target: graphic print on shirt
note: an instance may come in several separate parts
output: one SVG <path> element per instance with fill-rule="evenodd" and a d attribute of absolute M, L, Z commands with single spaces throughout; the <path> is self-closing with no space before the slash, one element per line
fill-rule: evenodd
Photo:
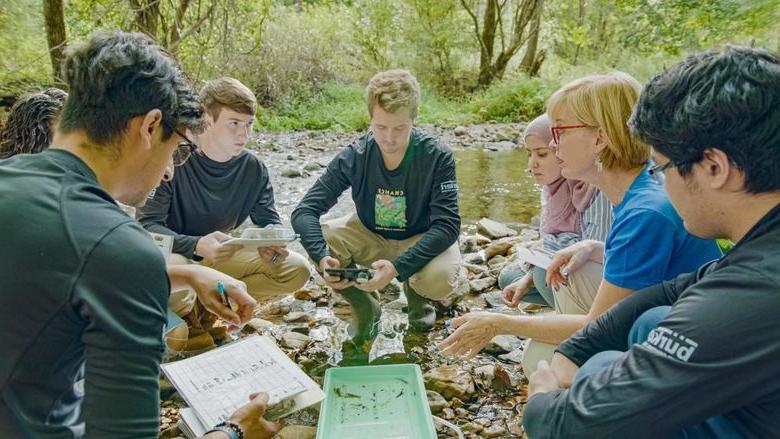
<path fill-rule="evenodd" d="M 683 335 L 664 327 L 659 326 L 650 333 L 647 340 L 643 345 L 653 348 L 663 354 L 687 362 L 693 354 L 698 346 L 698 343 Z"/>
<path fill-rule="evenodd" d="M 377 188 L 375 199 L 375 225 L 376 229 L 392 231 L 405 231 L 407 226 L 406 213 L 406 198 L 403 190 L 391 189 Z"/>

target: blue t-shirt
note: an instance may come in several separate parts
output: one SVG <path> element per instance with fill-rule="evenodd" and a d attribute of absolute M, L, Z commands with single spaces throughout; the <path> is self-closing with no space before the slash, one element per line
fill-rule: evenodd
<path fill-rule="evenodd" d="M 613 224 L 605 243 L 604 279 L 616 286 L 629 289 L 638 290 L 673 278 L 682 273 L 693 272 L 705 263 L 721 257 L 721 252 L 714 240 L 705 240 L 695 237 L 686 230 L 680 217 L 669 200 L 662 184 L 654 180 L 649 174 L 647 166 L 636 178 L 620 203 L 613 208 Z"/>

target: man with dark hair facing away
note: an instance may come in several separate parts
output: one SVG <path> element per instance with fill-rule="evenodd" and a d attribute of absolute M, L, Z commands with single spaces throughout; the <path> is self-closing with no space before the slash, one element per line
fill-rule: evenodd
<path fill-rule="evenodd" d="M 181 149 L 185 131 L 197 133 L 201 130 L 203 110 L 193 89 L 175 62 L 153 40 L 142 34 L 112 32 L 94 34 L 87 43 L 71 45 L 63 69 L 70 93 L 60 116 L 56 145 L 38 154 L 21 154 L 0 162 L 0 222 L 8 231 L 0 248 L 0 329 L 6 338 L 0 353 L 0 437 L 157 437 L 159 421 L 159 366 L 164 348 L 162 334 L 170 285 L 163 257 L 148 234 L 116 205 L 116 201 L 131 205 L 142 204 L 176 157 L 184 157 L 190 148 Z M 249 437 L 272 437 L 275 426 L 261 419 L 268 395 L 260 394 L 205 436 L 211 439 L 231 439 L 243 432 Z M 228 293 L 241 307 L 244 318 L 248 296 L 231 289 Z M 83 378 L 83 388 L 74 384 Z"/>
<path fill-rule="evenodd" d="M 723 258 L 704 265 L 697 271 L 633 293 L 559 346 L 549 366 L 543 360 L 529 382 L 529 397 L 523 421 L 529 438 L 669 438 L 776 438 L 780 429 L 780 296 L 780 128 L 780 58 L 759 49 L 731 47 L 719 52 L 710 52 L 692 56 L 647 82 L 629 122 L 636 136 L 653 146 L 656 165 L 650 173 L 664 176 L 666 192 L 690 232 L 702 238 L 726 237 L 737 243 Z"/>

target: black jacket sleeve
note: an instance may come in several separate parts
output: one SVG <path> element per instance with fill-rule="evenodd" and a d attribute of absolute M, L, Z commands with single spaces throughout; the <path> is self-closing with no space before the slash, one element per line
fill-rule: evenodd
<path fill-rule="evenodd" d="M 624 351 L 628 349 L 628 335 L 634 322 L 641 314 L 650 309 L 659 306 L 671 305 L 676 301 L 680 293 L 696 281 L 705 271 L 709 265 L 705 265 L 696 273 L 683 274 L 674 279 L 644 289 L 632 294 L 615 305 L 608 311 L 563 342 L 556 350 L 580 366 L 597 353 L 609 350 L 615 350 Z"/>
<path fill-rule="evenodd" d="M 756 270 L 738 275 L 724 270 L 709 274 L 683 291 L 669 314 L 644 343 L 635 345 L 611 365 L 575 382 L 570 389 L 534 395 L 527 404 L 524 419 L 525 429 L 531 439 L 571 437 L 630 438 L 673 437 L 686 427 L 699 426 L 713 416 L 724 416 L 741 430 L 740 436 L 767 437 L 776 434 L 756 418 L 773 419 L 761 413 L 732 414 L 738 408 L 764 400 L 769 401 L 778 390 L 776 379 L 777 362 L 780 356 L 776 315 L 778 285 Z M 627 306 L 617 306 L 607 313 L 616 316 L 632 310 Z M 682 284 L 672 287 L 667 282 L 665 293 L 678 289 Z M 692 280 L 688 277 L 675 282 Z"/>
<path fill-rule="evenodd" d="M 313 261 L 318 264 L 321 259 L 329 254 L 326 241 L 323 236 L 319 218 L 337 203 L 339 197 L 351 184 L 349 177 L 353 174 L 355 156 L 352 148 L 348 147 L 343 150 L 331 161 L 323 175 L 319 178 L 306 194 L 291 215 L 292 228 L 301 236 L 301 243 Z"/>
<path fill-rule="evenodd" d="M 252 222 L 260 227 L 264 227 L 270 224 L 281 224 L 281 219 L 275 207 L 275 203 L 273 189 L 267 167 L 261 161 L 260 166 L 260 174 L 259 183 L 262 187 L 259 193 L 256 203 L 250 211 L 250 218 Z"/>
<path fill-rule="evenodd" d="M 180 234 L 167 227 L 167 223 L 169 215 L 172 195 L 172 186 L 170 182 L 163 182 L 158 187 L 142 208 L 137 209 L 136 218 L 146 230 L 150 232 L 173 236 L 174 240 L 172 251 L 192 259 L 198 242 L 202 236 L 193 236 Z"/>
<path fill-rule="evenodd" d="M 397 277 L 399 281 L 403 282 L 419 271 L 429 262 L 457 241 L 459 235 L 461 222 L 458 207 L 458 191 L 456 179 L 456 168 L 452 153 L 448 151 L 442 155 L 434 170 L 434 178 L 430 197 L 430 211 L 431 227 L 416 244 L 395 259 L 393 263 L 399 274 Z"/>

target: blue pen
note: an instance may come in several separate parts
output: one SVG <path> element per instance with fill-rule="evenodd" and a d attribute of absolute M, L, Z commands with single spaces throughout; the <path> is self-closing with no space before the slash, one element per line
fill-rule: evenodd
<path fill-rule="evenodd" d="M 219 294 L 223 296 L 224 300 L 224 304 L 229 308 L 232 308 L 229 298 L 229 297 L 226 292 L 225 287 L 222 281 L 217 281 L 217 283 L 216 288 Z"/>

